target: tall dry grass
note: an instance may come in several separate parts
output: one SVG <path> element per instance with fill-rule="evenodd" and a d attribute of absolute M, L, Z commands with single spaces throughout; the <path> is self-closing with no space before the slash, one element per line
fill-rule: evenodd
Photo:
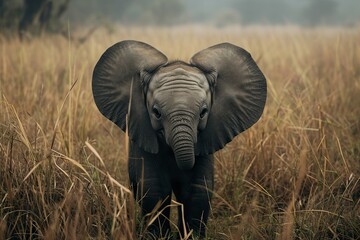
<path fill-rule="evenodd" d="M 22 42 L 16 38 L 0 37 L 0 239 L 35 239 L 39 238 L 52 239 L 137 239 L 142 230 L 135 231 L 139 218 L 128 189 L 124 136 L 119 129 L 102 117 L 94 105 L 91 92 L 91 76 L 94 65 L 104 50 L 115 42 L 126 39 L 135 39 L 147 42 L 164 52 L 169 58 L 187 60 L 196 52 L 211 45 L 226 41 L 242 46 L 251 52 L 268 79 L 268 101 L 262 118 L 255 126 L 239 136 L 223 150 L 216 154 L 215 190 L 208 230 L 208 239 L 358 239 L 360 235 L 359 199 L 360 195 L 360 64 L 360 29 L 304 29 L 293 27 L 266 27 L 217 29 L 190 26 L 173 28 L 119 28 L 113 33 L 100 28 L 84 43 L 57 36 L 45 36 Z M 72 34 L 83 34 L 80 30 Z"/>

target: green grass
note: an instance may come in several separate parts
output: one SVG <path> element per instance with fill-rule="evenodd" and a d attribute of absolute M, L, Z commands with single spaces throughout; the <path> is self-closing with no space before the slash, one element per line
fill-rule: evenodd
<path fill-rule="evenodd" d="M 266 27 L 214 29 L 188 26 L 173 28 L 123 28 L 111 33 L 99 28 L 84 44 L 74 40 L 83 33 L 77 30 L 70 41 L 60 36 L 44 36 L 22 42 L 15 37 L 9 38 L 0 35 L 0 239 L 81 239 L 135 239 L 140 235 L 138 210 L 128 190 L 125 135 L 99 113 L 92 99 L 91 78 L 93 67 L 104 50 L 115 42 L 126 39 L 135 39 L 147 42 L 162 51 L 172 59 L 188 60 L 197 51 L 217 43 L 227 41 L 243 47 L 250 51 L 267 77 L 268 83 L 268 98 L 264 114 L 258 123 L 216 154 L 215 190 L 208 228 L 208 239 L 359 239 L 360 233 L 360 66 L 359 29 L 304 29 L 293 27 Z"/>

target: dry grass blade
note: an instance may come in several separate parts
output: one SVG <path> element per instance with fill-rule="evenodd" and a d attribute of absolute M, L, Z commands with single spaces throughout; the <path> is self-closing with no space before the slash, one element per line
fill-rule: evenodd
<path fill-rule="evenodd" d="M 20 119 L 18 114 L 14 106 L 9 104 L 5 97 L 4 98 L 5 102 L 7 106 L 10 106 L 12 112 L 15 116 L 18 124 L 17 125 L 19 130 L 15 130 L 18 132 L 18 136 L 20 137 L 20 141 L 26 146 L 30 155 L 32 161 L 35 161 L 35 157 L 33 153 L 33 150 L 32 145 L 29 140 L 26 132 L 22 122 Z"/>
<path fill-rule="evenodd" d="M 52 152 L 56 154 L 63 159 L 68 161 L 69 162 L 73 165 L 82 170 L 83 174 L 84 172 L 88 178 L 88 179 L 90 182 L 92 178 L 91 177 L 87 170 L 77 161 L 61 153 L 56 151 L 57 150 L 52 149 Z"/>
<path fill-rule="evenodd" d="M 108 173 L 107 172 L 107 176 L 111 183 L 116 185 L 117 186 L 123 191 L 129 194 L 131 194 L 131 190 L 130 190 L 121 184 L 117 181 Z"/>
<path fill-rule="evenodd" d="M 60 109 L 58 113 L 57 119 L 56 119 L 53 131 L 53 135 L 50 148 L 52 151 L 55 141 L 56 135 L 59 122 L 62 111 L 67 100 L 72 90 L 76 84 L 78 80 L 79 79 L 76 79 L 73 84 L 72 84 L 63 101 L 62 102 Z"/>
<path fill-rule="evenodd" d="M 222 196 L 215 192 L 212 192 L 212 194 L 213 194 L 215 198 L 217 198 L 228 207 L 229 207 L 229 208 L 235 215 L 239 214 L 237 210 L 227 201 Z"/>
<path fill-rule="evenodd" d="M 134 79 L 132 79 L 130 89 L 130 94 L 129 98 L 128 111 L 126 115 L 126 122 L 125 139 L 125 150 L 126 158 L 130 157 L 129 156 L 129 143 L 128 126 L 128 120 L 131 110 L 132 99 L 133 89 L 133 83 Z"/>
<path fill-rule="evenodd" d="M 179 207 L 180 205 L 181 211 L 181 216 L 177 216 L 180 217 L 181 217 L 183 225 L 182 227 L 184 230 L 184 232 L 180 234 L 182 234 L 184 235 L 182 239 L 183 240 L 191 239 L 193 231 L 192 228 L 188 233 L 187 229 L 185 219 L 184 205 L 183 204 L 178 202 L 174 200 L 171 200 L 172 204 L 175 207 Z M 180 232 L 180 230 L 176 227 L 178 232 Z"/>
<path fill-rule="evenodd" d="M 111 184 L 113 184 L 117 186 L 123 191 L 129 194 L 131 194 L 131 191 L 127 188 L 121 184 L 112 177 L 109 172 L 106 172 L 106 176 L 107 176 Z M 94 154 L 101 163 L 104 168 L 106 167 L 104 162 L 99 154 L 96 150 L 90 143 L 86 141 L 85 143 L 86 145 Z M 100 173 L 105 174 L 105 173 L 99 170 Z"/>
<path fill-rule="evenodd" d="M 101 157 L 94 147 L 87 141 L 85 143 L 88 148 L 89 148 L 92 153 L 93 151 L 93 153 L 100 162 L 103 167 L 105 168 L 105 164 Z"/>
<path fill-rule="evenodd" d="M 39 166 L 45 162 L 45 160 L 38 162 L 29 172 L 24 178 L 22 181 L 23 182 L 25 182 L 31 175 Z"/>
<path fill-rule="evenodd" d="M 307 172 L 306 170 L 307 166 L 307 150 L 303 150 L 300 154 L 299 167 L 297 180 L 296 180 L 291 200 L 289 203 L 284 215 L 284 220 L 282 234 L 281 234 L 279 239 L 282 240 L 289 240 L 294 239 L 294 225 L 295 219 L 294 221 L 295 215 L 294 217 L 295 211 L 295 202 L 299 195 L 301 187 Z"/>
<path fill-rule="evenodd" d="M 262 193 L 271 198 L 274 200 L 273 196 L 259 183 L 255 181 L 252 181 L 255 183 L 253 184 L 250 182 L 246 180 L 243 181 L 248 184 L 253 188 L 259 192 Z"/>
<path fill-rule="evenodd" d="M 341 157 L 342 161 L 343 161 L 346 175 L 348 177 L 350 176 L 350 172 L 348 164 L 344 156 L 341 145 L 340 141 L 338 137 L 339 136 L 335 136 L 337 141 L 337 143 Z"/>
<path fill-rule="evenodd" d="M 56 163 L 56 160 L 54 160 L 54 165 L 68 178 L 70 178 L 70 175 L 64 170 Z"/>

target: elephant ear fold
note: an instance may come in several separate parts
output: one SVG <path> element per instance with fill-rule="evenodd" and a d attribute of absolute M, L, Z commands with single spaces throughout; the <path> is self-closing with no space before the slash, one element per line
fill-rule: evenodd
<path fill-rule="evenodd" d="M 144 43 L 130 40 L 117 43 L 105 51 L 97 63 L 94 69 L 92 83 L 92 89 L 95 102 L 98 108 L 103 115 L 117 125 L 124 131 L 128 128 L 129 138 L 136 143 L 147 152 L 158 153 L 158 144 L 156 134 L 152 128 L 149 116 L 146 108 L 144 96 L 142 76 L 150 76 L 158 68 L 167 62 L 167 57 L 163 54 L 151 46 Z M 127 113 L 129 126 L 126 126 L 126 117 Z"/>
<path fill-rule="evenodd" d="M 267 92 L 266 80 L 260 69 L 247 51 L 229 43 L 222 43 L 203 50 L 194 55 L 191 60 L 191 64 L 197 67 L 204 72 L 209 82 L 210 87 L 213 91 L 212 100 L 212 107 L 208 119 L 207 126 L 203 131 L 199 133 L 196 149 L 197 153 L 203 155 L 212 153 L 222 148 L 236 136 L 256 123 L 262 114 L 266 100 Z"/>

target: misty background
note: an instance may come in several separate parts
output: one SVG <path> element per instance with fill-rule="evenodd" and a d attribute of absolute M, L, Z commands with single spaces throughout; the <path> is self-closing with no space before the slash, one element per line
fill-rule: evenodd
<path fill-rule="evenodd" d="M 96 21 L 100 19 L 119 22 L 125 24 L 156 24 L 165 25 L 188 24 L 194 23 L 197 24 L 230 25 L 269 24 L 293 24 L 310 26 L 321 25 L 352 25 L 357 24 L 360 20 L 360 0 L 254 0 L 147 0 L 107 0 L 103 1 L 95 0 L 71 0 L 68 15 L 70 20 L 76 22 L 81 22 Z"/>
<path fill-rule="evenodd" d="M 349 27 L 358 25 L 360 21 L 360 0 L 247 0 L 126 0 L 26 0 L 0 0 L 0 31 L 4 31 L 17 29 L 19 33 L 40 31 L 57 32 L 67 27 L 69 23 L 72 26 L 96 26 L 116 24 L 145 26 L 150 25 L 172 26 L 177 25 L 200 24 L 213 25 L 219 27 L 231 25 L 298 25 L 307 27 L 332 25 Z"/>

